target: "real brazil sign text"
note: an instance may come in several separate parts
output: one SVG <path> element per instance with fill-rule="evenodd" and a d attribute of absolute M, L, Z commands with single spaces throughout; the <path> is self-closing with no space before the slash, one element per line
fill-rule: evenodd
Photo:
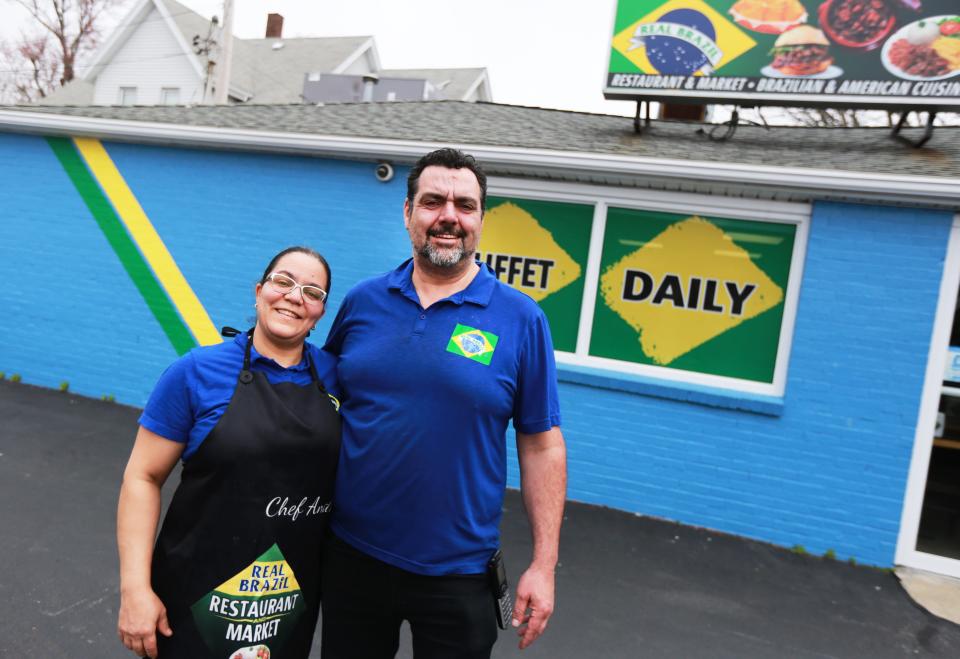
<path fill-rule="evenodd" d="M 955 0 L 667 0 L 619 0 L 614 24 L 605 92 L 606 98 L 686 98 L 691 100 L 861 107 L 902 106 L 951 109 L 960 109 L 960 4 Z"/>

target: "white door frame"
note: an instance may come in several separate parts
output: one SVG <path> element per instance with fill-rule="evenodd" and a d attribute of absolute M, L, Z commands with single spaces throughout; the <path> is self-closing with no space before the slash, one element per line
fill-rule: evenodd
<path fill-rule="evenodd" d="M 939 293 L 939 297 L 930 344 L 911 461 L 904 500 L 895 559 L 896 564 L 960 578 L 960 560 L 917 551 L 916 546 L 929 465 L 933 446 L 932 442 L 951 332 L 960 282 L 960 215 L 956 215 L 953 220 L 947 247 Z"/>

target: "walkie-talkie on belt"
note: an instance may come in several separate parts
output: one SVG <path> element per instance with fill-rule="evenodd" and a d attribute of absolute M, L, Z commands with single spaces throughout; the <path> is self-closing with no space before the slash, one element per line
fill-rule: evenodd
<path fill-rule="evenodd" d="M 510 623 L 513 610 L 513 603 L 506 576 L 501 550 L 497 549 L 489 561 L 487 567 L 487 573 L 493 597 L 498 626 L 502 629 L 506 629 Z"/>

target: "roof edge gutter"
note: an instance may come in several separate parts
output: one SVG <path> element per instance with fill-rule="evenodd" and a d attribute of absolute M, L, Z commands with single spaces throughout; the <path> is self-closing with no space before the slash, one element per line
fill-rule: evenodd
<path fill-rule="evenodd" d="M 534 176 L 546 174 L 573 176 L 587 172 L 649 181 L 690 182 L 692 170 L 698 173 L 696 179 L 713 184 L 726 184 L 770 190 L 789 190 L 814 197 L 960 208 L 960 180 L 928 177 L 754 165 L 717 162 L 634 157 L 586 152 L 565 152 L 542 149 L 294 133 L 83 117 L 21 111 L 0 110 L 0 130 L 43 135 L 80 136 L 145 143 L 272 152 L 351 159 L 390 159 L 410 164 L 429 149 L 455 146 L 471 153 L 489 169 L 505 169 L 518 174 Z"/>

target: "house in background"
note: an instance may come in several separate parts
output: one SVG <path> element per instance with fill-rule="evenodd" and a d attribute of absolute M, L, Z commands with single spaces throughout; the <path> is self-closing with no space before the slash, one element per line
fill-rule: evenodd
<path fill-rule="evenodd" d="M 269 15 L 264 39 L 233 38 L 227 103 L 283 104 L 372 100 L 433 100 L 492 101 L 486 68 L 442 69 L 382 69 L 373 37 L 365 36 L 354 37 L 282 38 L 283 18 L 277 14 Z M 38 103 L 47 105 L 181 105 L 203 103 L 212 96 L 208 80 L 222 30 L 213 22 L 174 0 L 140 0 L 76 78 Z"/>

